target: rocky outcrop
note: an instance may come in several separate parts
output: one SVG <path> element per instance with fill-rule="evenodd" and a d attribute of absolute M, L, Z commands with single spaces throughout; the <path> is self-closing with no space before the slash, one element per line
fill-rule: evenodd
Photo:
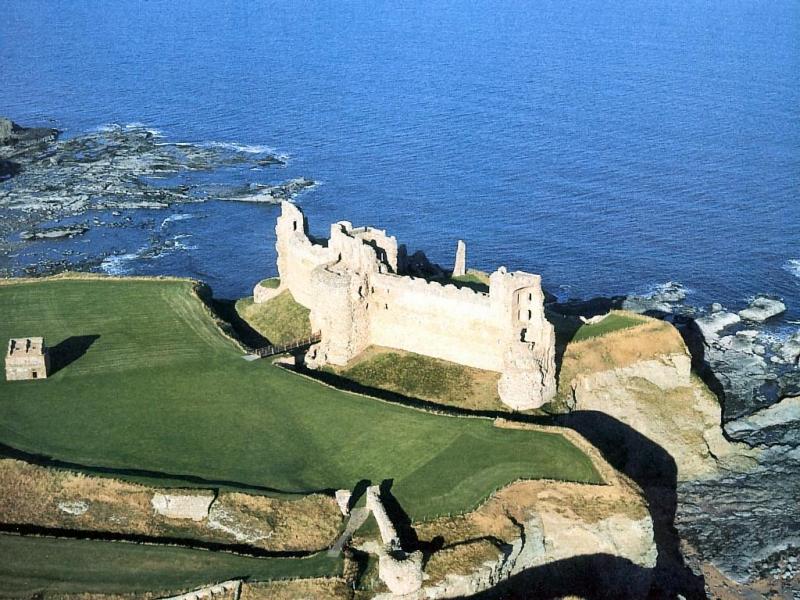
<path fill-rule="evenodd" d="M 90 227 L 83 225 L 75 225 L 71 226 L 57 227 L 35 229 L 28 231 L 24 231 L 20 232 L 19 236 L 22 240 L 53 239 L 60 239 L 80 235 L 88 231 Z"/>
<path fill-rule="evenodd" d="M 714 339 L 718 337 L 719 332 L 727 328 L 740 322 L 741 318 L 738 314 L 725 311 L 720 309 L 700 318 L 696 319 L 696 323 L 706 339 Z"/>
<path fill-rule="evenodd" d="M 691 374 L 692 359 L 677 330 L 669 323 L 650 320 L 648 324 L 610 334 L 605 338 L 582 341 L 568 349 L 565 358 L 567 380 L 560 383 L 570 387 L 572 408 L 577 411 L 600 411 L 627 425 L 668 452 L 676 463 L 678 479 L 683 480 L 709 476 L 717 472 L 721 463 L 728 466 L 750 463 L 745 449 L 728 442 L 723 435 L 721 427 L 721 408 L 717 400 L 700 379 Z"/>
<path fill-rule="evenodd" d="M 785 398 L 775 404 L 742 418 L 727 423 L 724 428 L 729 434 L 739 436 L 746 433 L 750 433 L 776 426 L 787 426 L 794 422 L 800 421 L 800 396 Z"/>
<path fill-rule="evenodd" d="M 761 296 L 754 299 L 747 308 L 738 313 L 739 317 L 745 320 L 757 322 L 762 322 L 779 315 L 786 311 L 786 305 L 779 300 L 767 297 Z"/>
<path fill-rule="evenodd" d="M 427 564 L 422 589 L 405 597 L 411 600 L 466 597 L 506 583 L 511 590 L 524 590 L 534 598 L 539 587 L 553 584 L 550 568 L 560 571 L 562 589 L 569 589 L 573 576 L 589 586 L 598 581 L 605 581 L 609 590 L 618 590 L 627 598 L 646 598 L 658 554 L 654 539 L 653 524 L 641 491 L 628 480 L 620 476 L 598 458 L 608 485 L 593 486 L 555 482 L 530 481 L 514 483 L 498 492 L 485 504 L 472 513 L 457 517 L 442 518 L 416 527 L 420 539 L 444 538 L 444 549 L 431 555 Z M 465 571 L 470 546 L 482 546 L 490 550 L 474 554 L 484 558 Z M 615 568 L 604 571 L 606 557 L 613 557 Z M 472 540 L 460 539 L 467 534 Z M 494 540 L 494 547 L 485 540 Z M 387 594 L 376 598 L 391 598 Z"/>
<path fill-rule="evenodd" d="M 0 146 L 17 146 L 17 147 L 42 143 L 55 140 L 59 133 L 58 129 L 48 128 L 40 128 L 36 127 L 32 128 L 20 126 L 9 119 L 4 117 L 0 117 Z"/>
<path fill-rule="evenodd" d="M 166 493 L 159 492 L 154 494 L 151 503 L 156 513 L 173 519 L 190 519 L 196 521 L 201 521 L 208 517 L 210 508 L 216 496 L 214 492 L 210 491 L 202 493 L 188 490 L 182 493 L 178 492 Z"/>
<path fill-rule="evenodd" d="M 175 596 L 163 597 L 160 600 L 237 600 L 240 596 L 242 585 L 242 580 L 231 580 L 211 585 L 186 593 Z"/>

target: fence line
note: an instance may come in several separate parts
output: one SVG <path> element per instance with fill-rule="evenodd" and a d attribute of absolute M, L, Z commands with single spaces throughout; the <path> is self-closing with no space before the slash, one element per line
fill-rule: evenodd
<path fill-rule="evenodd" d="M 307 337 L 291 341 L 285 344 L 279 345 L 270 345 L 263 347 L 254 349 L 253 353 L 257 355 L 261 358 L 264 358 L 309 346 L 320 341 L 322 335 L 318 332 Z"/>

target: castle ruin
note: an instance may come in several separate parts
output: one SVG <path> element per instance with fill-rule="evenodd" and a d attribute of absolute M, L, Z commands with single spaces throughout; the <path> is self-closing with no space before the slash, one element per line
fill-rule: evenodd
<path fill-rule="evenodd" d="M 310 310 L 312 330 L 321 334 L 321 341 L 308 352 L 308 366 L 344 365 L 371 345 L 400 349 L 502 374 L 497 385 L 501 401 L 517 410 L 537 408 L 555 396 L 555 339 L 553 326 L 545 319 L 541 276 L 519 271 L 510 273 L 502 266 L 489 276 L 489 293 L 409 275 L 427 260 L 420 252 L 408 257 L 405 247 L 384 231 L 368 227 L 354 227 L 347 221 L 333 223 L 328 240 L 318 240 L 309 235 L 305 217 L 299 208 L 283 201 L 276 227 L 280 290 L 289 290 L 296 301 Z"/>

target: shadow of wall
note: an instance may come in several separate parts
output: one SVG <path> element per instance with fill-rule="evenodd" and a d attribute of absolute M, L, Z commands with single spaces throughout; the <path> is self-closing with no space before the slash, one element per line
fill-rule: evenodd
<path fill-rule="evenodd" d="M 680 548 L 680 538 L 674 526 L 674 521 L 677 505 L 677 467 L 673 458 L 665 449 L 624 423 L 604 413 L 597 411 L 578 411 L 556 418 L 558 424 L 576 430 L 598 449 L 612 466 L 632 479 L 642 488 L 649 506 L 658 553 L 657 563 L 653 573 L 653 585 L 649 598 L 675 598 L 679 593 L 689 600 L 696 598 L 706 598 L 704 577 L 696 574 L 685 564 Z M 624 578 L 626 574 L 622 572 L 620 576 Z"/>
<path fill-rule="evenodd" d="M 54 374 L 63 369 L 83 356 L 100 336 L 96 334 L 90 335 L 70 336 L 48 350 L 50 358 L 50 375 Z"/>

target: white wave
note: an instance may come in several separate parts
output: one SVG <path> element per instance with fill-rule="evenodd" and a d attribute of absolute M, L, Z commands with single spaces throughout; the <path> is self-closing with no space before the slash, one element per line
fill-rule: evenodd
<path fill-rule="evenodd" d="M 289 159 L 287 155 L 279 155 L 271 146 L 256 144 L 247 144 L 227 142 L 210 141 L 200 144 L 200 146 L 221 148 L 238 152 L 256 154 L 271 154 L 283 160 Z"/>
<path fill-rule="evenodd" d="M 800 280 L 800 259 L 790 259 L 784 263 L 783 268 L 787 271 L 792 275 Z"/>
<path fill-rule="evenodd" d="M 122 275 L 127 273 L 128 271 L 126 264 L 138 258 L 142 249 L 136 253 L 131 253 L 116 255 L 112 255 L 104 258 L 99 267 L 106 273 L 110 275 Z"/>
<path fill-rule="evenodd" d="M 156 137 L 163 137 L 163 133 L 161 130 L 151 127 L 149 127 L 143 123 L 137 122 L 125 123 L 127 124 L 111 123 L 102 125 L 95 128 L 94 131 L 101 132 L 113 132 L 122 129 L 132 130 L 141 129 L 150 133 Z"/>
<path fill-rule="evenodd" d="M 171 215 L 165 218 L 162 222 L 161 226 L 162 230 L 168 223 L 184 220 L 190 219 L 194 218 L 194 215 L 186 213 L 177 214 Z"/>
<path fill-rule="evenodd" d="M 267 188 L 247 195 L 231 197 L 228 199 L 243 202 L 264 203 L 271 204 L 278 204 L 281 200 L 273 195 L 273 189 Z"/>
<path fill-rule="evenodd" d="M 173 247 L 178 250 L 188 251 L 197 250 L 199 246 L 195 245 L 190 245 L 184 244 L 179 241 L 175 241 L 175 243 Z"/>

